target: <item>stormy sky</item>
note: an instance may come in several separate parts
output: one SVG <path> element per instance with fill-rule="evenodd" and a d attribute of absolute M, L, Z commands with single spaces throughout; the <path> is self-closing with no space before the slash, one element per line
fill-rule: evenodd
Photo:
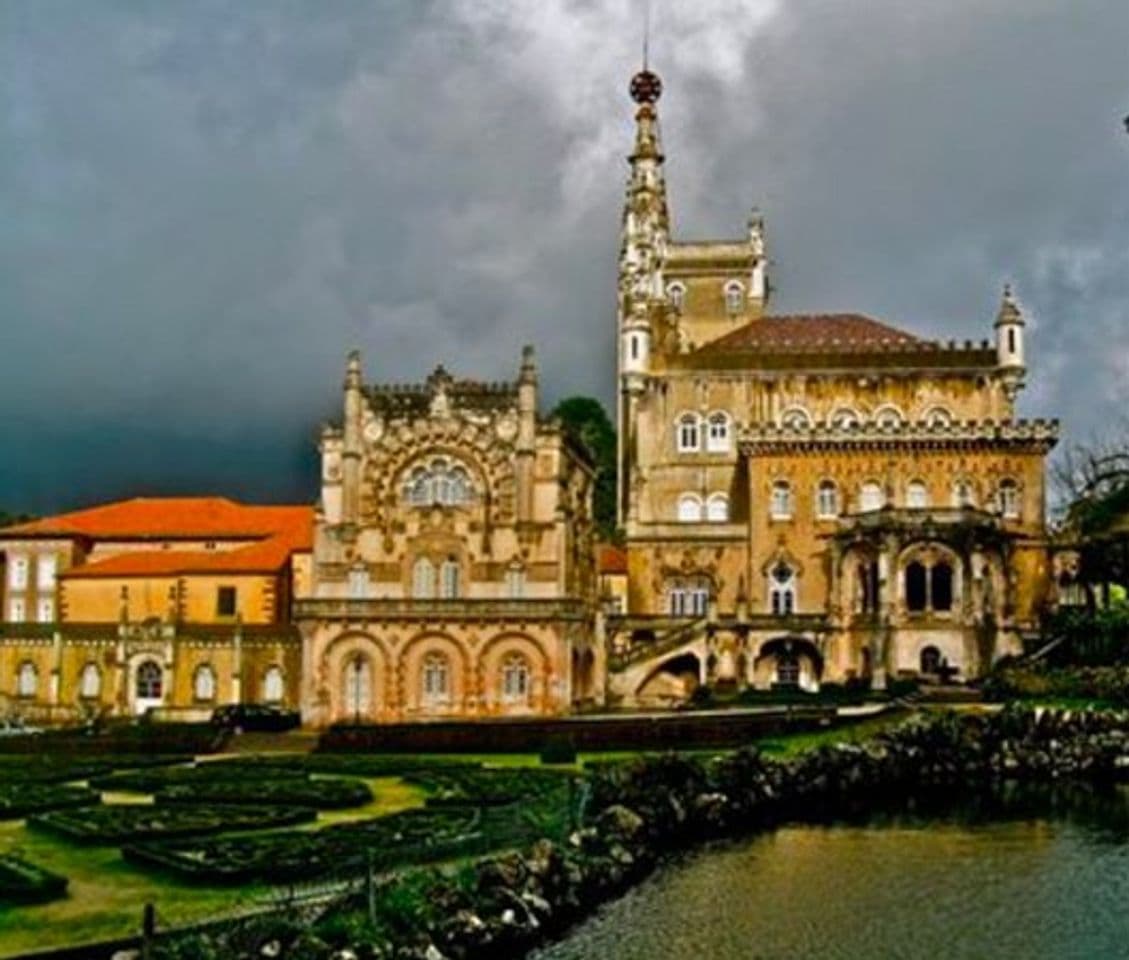
<path fill-rule="evenodd" d="M 631 110 L 625 87 L 639 60 L 642 0 L 131 0 L 2 0 L 0 17 L 0 508 L 49 511 L 137 493 L 218 492 L 246 498 L 313 500 L 316 424 L 336 414 L 345 352 L 361 347 L 369 380 L 421 378 L 440 360 L 462 376 L 512 377 L 523 342 L 537 344 L 548 403 L 570 392 L 613 396 L 614 275 Z M 1066 438 L 1084 441 L 1129 405 L 1129 139 L 1120 119 L 1129 111 L 1129 3 L 1102 0 L 654 0 L 651 60 L 666 84 L 660 110 L 676 234 L 684 238 L 739 236 L 754 203 L 766 212 L 778 312 L 853 310 L 935 337 L 989 337 L 1002 282 L 1012 280 L 1029 315 L 1029 379 L 1024 414 L 1062 417 Z"/>

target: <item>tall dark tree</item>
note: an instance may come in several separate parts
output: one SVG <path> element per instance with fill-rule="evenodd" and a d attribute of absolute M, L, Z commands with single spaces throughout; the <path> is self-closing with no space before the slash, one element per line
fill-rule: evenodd
<path fill-rule="evenodd" d="M 616 535 L 616 431 L 601 403 L 596 399 L 585 396 L 574 396 L 563 399 L 553 411 L 553 416 L 559 419 L 568 435 L 587 449 L 595 464 L 596 470 L 594 497 L 594 513 L 599 535 L 605 539 L 613 539 Z"/>

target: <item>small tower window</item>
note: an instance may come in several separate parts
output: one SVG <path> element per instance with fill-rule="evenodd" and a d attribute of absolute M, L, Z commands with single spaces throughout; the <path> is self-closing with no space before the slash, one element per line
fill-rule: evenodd
<path fill-rule="evenodd" d="M 1018 485 L 1014 479 L 1007 478 L 1000 482 L 998 490 L 998 504 L 1000 512 L 1005 519 L 1018 519 L 1020 515 L 1020 506 Z"/>
<path fill-rule="evenodd" d="M 743 312 L 745 305 L 745 292 L 743 287 L 738 281 L 731 281 L 724 286 L 724 291 L 726 310 L 729 315 L 736 315 Z"/>
<path fill-rule="evenodd" d="M 785 480 L 780 480 L 773 483 L 770 508 L 770 518 L 776 520 L 784 520 L 791 519 L 793 512 L 793 502 L 791 485 Z"/>
<path fill-rule="evenodd" d="M 821 519 L 834 519 L 838 514 L 838 492 L 836 484 L 830 480 L 824 480 L 819 485 L 817 492 L 817 516 Z"/>
<path fill-rule="evenodd" d="M 727 414 L 719 411 L 712 414 L 708 417 L 707 436 L 707 451 L 712 452 L 728 452 L 730 447 L 730 421 Z"/>
<path fill-rule="evenodd" d="M 701 435 L 700 416 L 688 412 L 680 417 L 677 426 L 677 447 L 679 452 L 696 452 L 700 450 L 701 444 Z"/>
<path fill-rule="evenodd" d="M 677 312 L 681 313 L 684 308 L 685 301 L 686 287 L 681 283 L 675 282 L 667 285 L 667 296 L 671 305 Z"/>
<path fill-rule="evenodd" d="M 1008 349 L 1010 353 L 1014 354 L 1016 351 L 1016 332 L 1013 327 L 1009 327 L 1007 331 Z"/>

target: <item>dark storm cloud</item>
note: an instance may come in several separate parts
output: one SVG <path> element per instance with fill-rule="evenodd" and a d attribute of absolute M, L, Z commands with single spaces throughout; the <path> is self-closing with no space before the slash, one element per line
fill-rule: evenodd
<path fill-rule="evenodd" d="M 537 343 L 550 396 L 586 391 L 611 399 L 615 252 L 631 112 L 623 87 L 638 58 L 639 6 L 626 0 L 413 2 L 84 3 L 14 0 L 0 5 L 0 388 L 6 427 L 0 434 L 0 506 L 45 510 L 136 491 L 219 490 L 243 496 L 312 498 L 314 425 L 335 410 L 345 350 L 360 345 L 370 379 L 415 379 L 441 360 L 465 375 L 510 377 L 522 342 Z M 1122 1 L 724 0 L 681 4 L 656 0 L 653 57 L 668 90 L 661 104 L 676 232 L 686 235 L 738 235 L 754 202 L 767 209 L 779 310 L 861 309 L 932 336 L 987 337 L 1003 279 L 1012 279 L 1032 319 L 1028 413 L 1058 415 L 1081 437 L 1129 402 L 1129 143 L 1118 118 L 1129 109 L 1129 9 Z"/>

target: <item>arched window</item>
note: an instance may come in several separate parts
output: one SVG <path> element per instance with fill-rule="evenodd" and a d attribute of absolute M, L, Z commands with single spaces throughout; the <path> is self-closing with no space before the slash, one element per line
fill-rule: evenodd
<path fill-rule="evenodd" d="M 860 489 L 859 502 L 859 508 L 861 512 L 869 512 L 879 510 L 884 506 L 885 499 L 882 487 L 876 482 L 870 481 L 863 484 Z"/>
<path fill-rule="evenodd" d="M 473 501 L 473 488 L 469 474 L 464 467 L 445 458 L 436 458 L 426 466 L 415 466 L 404 482 L 403 493 L 406 501 L 413 506 L 428 506 L 434 504 L 449 506 L 465 505 Z"/>
<path fill-rule="evenodd" d="M 925 610 L 927 606 L 927 574 L 925 566 L 916 560 L 905 566 L 905 587 L 906 609 L 912 612 L 920 612 Z"/>
<path fill-rule="evenodd" d="M 726 522 L 729 518 L 729 501 L 727 495 L 723 493 L 715 493 L 710 495 L 707 501 L 706 512 L 706 519 L 711 522 Z"/>
<path fill-rule="evenodd" d="M 346 714 L 356 720 L 368 715 L 371 708 L 372 677 L 370 664 L 367 658 L 359 654 L 347 660 L 344 666 L 343 682 L 344 708 Z"/>
<path fill-rule="evenodd" d="M 805 430 L 810 428 L 811 424 L 811 418 L 807 411 L 799 407 L 794 407 L 785 411 L 781 417 L 781 423 L 783 428 L 791 430 Z"/>
<path fill-rule="evenodd" d="M 791 519 L 793 512 L 792 490 L 789 481 L 779 480 L 773 484 L 771 498 L 770 517 L 775 520 L 782 520 Z"/>
<path fill-rule="evenodd" d="M 136 676 L 136 697 L 140 700 L 147 700 L 160 699 L 163 694 L 163 672 L 161 666 L 153 660 L 146 660 L 138 666 Z"/>
<path fill-rule="evenodd" d="M 690 616 L 701 617 L 707 613 L 711 587 L 710 582 L 707 578 L 699 576 L 673 577 L 666 582 L 669 615 L 676 617 Z"/>
<path fill-rule="evenodd" d="M 940 406 L 936 406 L 929 409 L 923 418 L 925 423 L 928 427 L 935 428 L 945 427 L 953 424 L 953 415 L 947 408 Z"/>
<path fill-rule="evenodd" d="M 836 484 L 830 480 L 822 480 L 817 488 L 816 507 L 817 517 L 821 519 L 832 519 L 838 515 L 838 492 Z"/>
<path fill-rule="evenodd" d="M 1020 505 L 1018 485 L 1014 479 L 1006 478 L 999 483 L 997 498 L 999 510 L 1003 517 L 1009 519 L 1017 519 L 1020 515 Z"/>
<path fill-rule="evenodd" d="M 741 313 L 744 309 L 745 305 L 745 293 L 743 285 L 736 281 L 730 281 L 725 284 L 724 291 L 726 310 L 728 314 L 733 315 Z"/>
<path fill-rule="evenodd" d="M 931 675 L 939 673 L 941 666 L 942 658 L 940 650 L 936 647 L 931 645 L 923 648 L 920 653 L 920 670 L 922 674 Z"/>
<path fill-rule="evenodd" d="M 98 666 L 94 663 L 87 663 L 83 668 L 80 677 L 80 697 L 84 699 L 95 699 L 100 696 L 101 688 L 101 675 Z"/>
<path fill-rule="evenodd" d="M 423 701 L 430 706 L 445 703 L 449 700 L 449 661 L 445 655 L 438 653 L 430 653 L 424 660 L 422 676 L 422 687 Z"/>
<path fill-rule="evenodd" d="M 678 520 L 681 522 L 699 522 L 702 518 L 702 503 L 701 499 L 698 495 L 690 493 L 685 493 L 679 496 L 678 505 Z"/>
<path fill-rule="evenodd" d="M 19 697 L 29 698 L 36 696 L 38 681 L 38 672 L 34 664 L 29 661 L 25 661 L 20 665 L 17 676 L 17 692 Z"/>
<path fill-rule="evenodd" d="M 951 566 L 946 562 L 941 561 L 933 565 L 930 570 L 930 596 L 931 606 L 934 611 L 946 612 L 952 610 L 953 598 L 953 571 Z"/>
<path fill-rule="evenodd" d="M 412 574 L 412 596 L 421 599 L 426 599 L 435 597 L 436 579 L 435 567 L 427 557 L 420 557 L 413 563 Z"/>
<path fill-rule="evenodd" d="M 928 507 L 929 503 L 928 493 L 926 485 L 922 480 L 914 480 L 907 484 L 906 493 L 906 507 L 914 509 L 919 509 Z"/>
<path fill-rule="evenodd" d="M 975 506 L 975 497 L 972 483 L 966 479 L 959 479 L 953 484 L 952 500 L 953 506 L 959 508 Z"/>
<path fill-rule="evenodd" d="M 509 654 L 502 663 L 502 700 L 507 703 L 524 703 L 528 701 L 530 690 L 530 673 L 529 664 L 526 658 L 519 654 Z"/>
<path fill-rule="evenodd" d="M 457 598 L 460 594 L 460 567 L 455 557 L 449 557 L 441 563 L 440 574 L 440 594 L 442 598 L 447 599 Z"/>
<path fill-rule="evenodd" d="M 832 414 L 830 422 L 832 426 L 837 429 L 844 430 L 855 429 L 860 425 L 861 421 L 857 412 L 850 408 L 839 408 Z"/>
<path fill-rule="evenodd" d="M 769 581 L 770 610 L 774 616 L 790 616 L 795 612 L 796 604 L 796 578 L 794 570 L 784 561 L 780 561 L 770 570 Z"/>
<path fill-rule="evenodd" d="M 263 683 L 263 700 L 267 703 L 277 703 L 283 700 L 284 693 L 283 672 L 277 665 L 268 667 L 264 674 Z"/>
<path fill-rule="evenodd" d="M 730 420 L 728 414 L 721 411 L 710 414 L 707 423 L 707 438 L 706 443 L 707 451 L 725 453 L 730 450 Z"/>
<path fill-rule="evenodd" d="M 902 425 L 904 418 L 902 414 L 897 408 L 892 405 L 885 405 L 877 410 L 874 416 L 875 422 L 880 429 L 887 430 L 897 429 Z"/>
<path fill-rule="evenodd" d="M 198 701 L 211 701 L 215 699 L 216 693 L 216 675 L 214 669 L 209 665 L 205 664 L 198 667 L 195 672 L 193 681 L 194 699 Z"/>
<path fill-rule="evenodd" d="M 685 285 L 680 282 L 673 282 L 668 284 L 666 290 L 668 299 L 671 305 L 677 312 L 681 313 L 684 308 L 686 289 Z"/>
<path fill-rule="evenodd" d="M 677 423 L 676 435 L 677 448 L 679 452 L 696 452 L 700 450 L 701 444 L 701 428 L 700 423 L 701 419 L 697 414 L 687 413 L 681 416 Z"/>

